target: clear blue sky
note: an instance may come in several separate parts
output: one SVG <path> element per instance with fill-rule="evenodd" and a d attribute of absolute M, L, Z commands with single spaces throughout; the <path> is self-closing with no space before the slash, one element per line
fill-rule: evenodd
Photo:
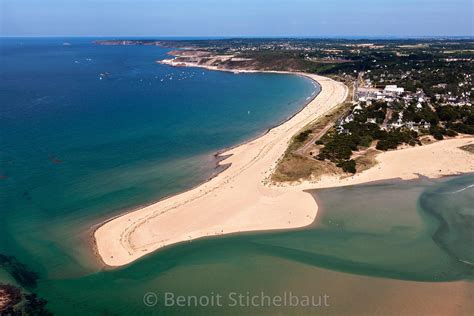
<path fill-rule="evenodd" d="M 473 0 L 279 0 L 0 0 L 0 36 L 7 36 L 453 36 L 474 36 L 474 15 Z"/>

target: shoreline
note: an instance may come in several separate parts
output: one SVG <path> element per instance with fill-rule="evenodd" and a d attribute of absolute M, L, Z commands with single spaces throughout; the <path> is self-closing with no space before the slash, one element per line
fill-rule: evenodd
<path fill-rule="evenodd" d="M 308 190 L 329 189 L 339 187 L 364 186 L 374 186 L 382 184 L 395 184 L 407 181 L 430 181 L 434 182 L 438 180 L 442 180 L 448 178 L 461 177 L 463 176 L 474 175 L 474 170 L 466 172 L 463 172 L 455 174 L 447 174 L 436 177 L 429 177 L 418 174 L 418 177 L 406 179 L 399 178 L 393 178 L 379 179 L 366 182 L 336 186 L 322 187 L 320 188 L 316 187 L 305 189 L 303 190 Z M 96 230 L 101 226 L 121 216 L 135 211 L 147 206 L 149 206 L 166 199 L 168 199 L 180 193 L 176 193 L 161 198 L 150 203 L 143 204 L 140 206 L 131 208 L 115 216 L 102 221 L 92 226 L 89 235 L 90 244 L 92 248 L 94 256 L 98 260 L 101 267 L 107 269 L 112 269 L 117 267 L 113 266 L 107 265 L 101 256 L 97 248 L 97 244 L 94 235 Z M 266 233 L 282 231 L 286 230 L 286 227 L 281 229 L 266 229 L 250 231 L 246 231 L 224 234 L 227 236 L 231 236 L 244 233 L 250 233 L 254 234 L 259 233 Z M 292 229 L 293 230 L 305 229 L 309 226 L 315 225 L 319 212 L 325 210 L 320 208 L 320 200 L 314 196 L 313 197 L 318 207 L 318 212 L 315 217 L 314 221 L 306 226 L 297 227 Z M 188 241 L 182 241 L 159 248 L 163 250 L 188 242 Z M 210 181 L 212 178 L 208 179 L 192 188 L 194 188 L 201 185 L 206 182 Z M 216 236 L 207 236 L 199 238 L 200 239 L 212 238 Z M 214 177 L 218 175 L 220 173 L 216 173 Z"/>
<path fill-rule="evenodd" d="M 270 195 L 252 194 L 254 201 L 261 199 L 263 203 L 273 194 L 278 196 L 275 211 L 267 205 L 266 216 L 260 215 L 257 220 L 252 218 L 255 213 L 249 211 L 259 203 L 247 203 L 246 212 L 237 211 L 240 207 L 234 196 L 232 204 L 234 208 L 231 212 L 223 215 L 217 209 L 212 216 L 208 211 L 203 217 L 203 207 L 196 207 L 202 221 L 207 217 L 211 222 L 217 218 L 217 222 L 209 223 L 209 229 L 200 230 L 199 225 L 191 229 L 188 222 L 179 215 L 170 218 L 170 213 L 175 213 L 179 205 L 199 204 L 203 196 L 209 197 L 215 191 L 229 191 L 229 181 L 235 182 L 234 178 L 244 179 L 247 177 L 240 177 L 241 173 L 245 173 L 247 168 L 254 167 L 256 160 L 260 165 L 262 159 L 269 159 L 264 150 L 272 149 L 273 155 L 277 147 L 276 157 L 271 158 L 270 164 L 264 163 L 264 169 L 274 165 L 286 149 L 288 143 L 294 134 L 309 123 L 346 99 L 348 87 L 331 79 L 315 75 L 286 72 L 270 72 L 304 76 L 319 84 L 321 91 L 295 114 L 271 129 L 259 137 L 232 148 L 219 151 L 217 156 L 225 156 L 218 165 L 232 164 L 215 177 L 195 188 L 172 196 L 151 205 L 118 216 L 98 225 L 93 235 L 97 251 L 104 264 L 113 267 L 125 265 L 157 249 L 173 244 L 202 237 L 257 230 L 294 228 L 311 224 L 316 216 L 317 206 L 309 194 L 296 189 L 290 191 L 267 187 L 271 191 Z M 294 199 L 283 198 L 283 196 L 303 195 L 304 204 L 298 207 L 297 216 L 286 216 L 280 211 L 283 204 L 289 207 Z M 148 239 L 149 234 L 142 234 L 141 228 L 149 229 L 148 224 L 155 221 L 156 217 L 166 218 L 163 229 L 157 227 L 159 233 L 151 232 L 153 241 Z M 236 220 L 237 227 L 227 222 L 229 215 L 236 217 L 243 216 L 246 220 Z M 262 179 L 252 181 L 252 187 L 257 191 Z M 224 199 L 219 203 L 225 207 L 229 199 Z M 256 73 L 265 71 L 242 71 Z M 266 139 L 275 139 L 269 143 Z M 255 175 L 262 171 L 260 167 Z M 247 227 L 246 222 L 253 227 Z M 322 94 L 326 98 L 321 100 Z M 337 88 L 338 93 L 334 93 Z"/>
<path fill-rule="evenodd" d="M 315 82 L 320 88 L 322 92 L 322 87 L 316 79 L 311 78 L 311 74 L 301 73 L 302 72 L 280 71 L 252 70 L 246 69 L 231 69 L 214 66 L 195 64 L 191 62 L 176 62 L 175 59 L 180 56 L 169 53 L 172 56 L 176 56 L 172 59 L 165 59 L 156 62 L 173 67 L 195 68 L 208 69 L 206 70 L 229 72 L 236 74 L 243 73 L 265 73 L 284 74 L 295 75 L 307 78 Z M 472 173 L 474 172 L 474 163 L 471 169 L 453 173 L 438 173 L 434 175 L 429 175 L 417 174 L 417 177 L 404 178 L 400 177 L 383 178 L 346 184 L 331 185 L 325 184 L 321 187 L 314 187 L 317 188 L 329 188 L 339 186 L 349 186 L 354 185 L 376 183 L 382 181 L 387 181 L 391 180 L 395 181 L 419 179 L 423 177 L 431 179 L 437 179 L 452 176 L 460 176 Z M 474 136 L 470 135 L 466 135 L 445 139 L 421 146 L 400 148 L 377 153 L 375 158 L 386 153 L 400 152 L 406 149 L 410 149 L 419 148 L 449 141 L 462 139 L 467 140 L 467 144 L 474 144 Z M 321 178 L 317 180 L 304 180 L 292 183 L 288 182 L 280 183 L 273 183 L 276 185 L 290 186 L 295 185 L 313 185 L 317 182 L 321 182 Z M 304 107 L 286 120 L 267 130 L 262 136 L 269 132 L 273 128 L 284 123 L 300 112 L 306 106 L 310 103 L 317 97 L 319 92 L 308 101 Z M 323 178 L 337 178 L 342 181 L 342 180 L 353 179 L 361 173 L 350 176 L 335 176 L 329 175 L 321 177 Z M 216 153 L 216 157 L 227 150 L 227 149 Z M 376 167 L 378 163 L 377 164 L 364 171 L 367 171 Z M 250 140 L 242 143 L 244 144 L 252 140 Z M 239 147 L 238 145 L 229 148 Z M 259 138 L 260 136 L 255 137 Z"/>
<path fill-rule="evenodd" d="M 117 215 L 107 218 L 92 226 L 88 233 L 91 247 L 94 255 L 99 262 L 99 265 L 103 267 L 112 267 L 105 262 L 99 252 L 95 235 L 96 231 L 102 226 L 122 216 L 152 205 L 173 197 L 187 191 L 192 190 L 212 180 L 232 165 L 228 163 L 220 164 L 232 155 L 224 154 L 227 152 L 256 140 L 266 135 L 273 129 L 285 123 L 301 112 L 309 104 L 314 101 L 322 90 L 321 84 L 314 79 L 299 73 L 283 72 L 257 71 L 246 71 L 242 70 L 241 72 L 247 73 L 265 73 L 282 74 L 295 75 L 310 80 L 319 91 L 320 92 L 315 92 L 300 106 L 296 112 L 281 120 L 257 135 L 231 146 L 229 146 L 208 154 L 214 160 L 211 174 L 206 179 L 183 191 L 167 195 L 160 198 L 134 207 L 130 207 L 117 210 Z M 235 71 L 217 70 L 219 69 L 210 69 L 204 66 L 197 66 L 194 68 L 200 68 L 212 71 L 222 71 L 235 73 Z M 175 66 L 158 61 L 158 62 L 173 67 Z"/>
<path fill-rule="evenodd" d="M 275 184 L 269 181 L 269 177 L 286 149 L 292 137 L 309 123 L 322 116 L 347 98 L 348 88 L 343 84 L 322 76 L 298 73 L 270 71 L 266 73 L 280 73 L 304 76 L 318 83 L 322 90 L 295 114 L 260 136 L 233 147 L 224 149 L 216 153 L 217 166 L 229 166 L 212 178 L 194 188 L 165 198 L 148 206 L 136 209 L 108 220 L 104 223 L 96 225 L 93 233 L 95 248 L 102 262 L 109 267 L 123 266 L 161 248 L 195 239 L 235 233 L 301 228 L 313 224 L 317 214 L 318 204 L 305 190 L 338 186 L 352 185 L 390 179 L 406 179 L 406 175 L 392 177 L 393 173 L 380 170 L 384 163 L 379 160 L 379 167 L 375 166 L 355 176 L 344 178 L 329 176 L 317 180 L 305 181 L 295 184 Z M 160 61 L 167 65 L 205 68 L 211 70 L 250 73 L 266 72 L 267 71 L 219 69 L 213 66 L 173 64 L 171 60 Z M 443 147 L 455 145 L 451 139 L 438 143 L 379 154 L 377 158 L 383 155 L 404 152 L 407 156 L 407 150 L 417 150 L 435 145 Z M 474 171 L 474 163 L 445 173 L 435 172 L 434 178 L 444 175 L 451 175 L 462 172 L 467 173 Z M 473 138 L 469 138 L 455 140 L 470 144 Z M 411 176 L 415 175 L 418 169 L 412 167 L 408 172 Z M 461 155 L 464 160 L 470 154 L 466 152 Z M 430 173 L 418 172 L 430 178 L 432 169 Z M 240 190 L 232 191 L 235 184 Z M 397 166 L 404 167 L 403 163 Z"/>

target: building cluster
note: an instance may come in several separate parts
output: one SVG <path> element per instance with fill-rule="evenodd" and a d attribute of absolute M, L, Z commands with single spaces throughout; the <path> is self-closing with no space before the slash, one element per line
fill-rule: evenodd
<path fill-rule="evenodd" d="M 383 89 L 373 88 L 359 88 L 355 93 L 355 100 L 359 102 L 365 102 L 369 105 L 374 101 L 384 101 L 389 103 L 401 100 L 410 101 L 416 98 L 426 98 L 422 90 L 418 90 L 416 93 L 406 92 L 404 88 L 396 85 L 386 85 Z"/>
<path fill-rule="evenodd" d="M 437 102 L 443 105 L 460 106 L 471 106 L 472 102 L 472 96 L 474 93 L 473 81 L 472 74 L 464 74 L 463 81 L 458 83 L 457 86 L 458 93 L 455 94 L 450 91 L 447 91 L 448 87 L 448 83 L 442 83 L 433 85 L 433 89 L 437 92 L 433 95 Z"/>
<path fill-rule="evenodd" d="M 431 127 L 430 123 L 423 120 L 416 122 L 404 119 L 404 110 L 411 104 L 415 105 L 416 110 L 420 111 L 427 106 L 431 107 L 423 90 L 419 89 L 415 92 L 404 91 L 405 89 L 396 85 L 386 85 L 383 89 L 371 88 L 360 88 L 355 91 L 355 106 L 350 113 L 338 120 L 336 124 L 336 130 L 340 133 L 348 133 L 344 125 L 353 121 L 355 117 L 366 107 L 372 105 L 373 102 L 383 102 L 387 104 L 386 114 L 383 122 L 378 122 L 376 117 L 367 117 L 366 123 L 378 124 L 381 129 L 389 131 L 395 129 L 402 128 L 406 128 L 417 132 L 423 129 L 427 130 Z M 396 111 L 397 117 L 392 116 Z"/>
<path fill-rule="evenodd" d="M 311 52 L 317 50 L 316 48 L 299 42 L 291 41 L 272 41 L 250 42 L 243 42 L 235 41 L 227 50 L 228 53 L 241 53 L 245 52 L 268 51 L 288 51 Z"/>

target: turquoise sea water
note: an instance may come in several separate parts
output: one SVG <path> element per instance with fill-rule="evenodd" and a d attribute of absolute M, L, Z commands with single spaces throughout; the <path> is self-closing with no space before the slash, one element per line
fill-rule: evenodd
<path fill-rule="evenodd" d="M 46 275 L 65 275 L 71 270 L 76 272 L 78 263 L 86 271 L 95 265 L 87 248 L 77 246 L 84 228 L 123 210 L 147 203 L 196 185 L 212 175 L 215 165 L 214 153 L 258 135 L 295 113 L 318 88 L 309 80 L 295 76 L 264 74 L 247 74 L 239 75 L 195 69 L 173 68 L 155 62 L 167 57 L 167 48 L 137 46 L 95 46 L 90 39 L 2 39 L 0 76 L 1 132 L 0 184 L 2 188 L 0 230 L 0 253 L 14 254 L 20 259 L 33 262 Z"/>
<path fill-rule="evenodd" d="M 403 292 L 413 289 L 416 300 L 433 299 L 415 286 L 429 282 L 433 288 L 438 282 L 465 280 L 468 286 L 463 295 L 473 295 L 474 175 L 436 181 L 425 180 L 376 184 L 310 192 L 322 207 L 313 226 L 298 230 L 245 234 L 196 241 L 168 248 L 121 269 L 105 270 L 98 265 L 90 249 L 91 226 L 120 212 L 188 188 L 208 178 L 214 171 L 214 152 L 255 136 L 297 111 L 314 91 L 314 85 L 306 79 L 284 75 L 252 74 L 239 75 L 157 65 L 155 61 L 166 57 L 167 49 L 139 46 L 94 46 L 89 39 L 2 39 L 0 67 L 1 146 L 0 151 L 0 253 L 13 255 L 41 276 L 35 292 L 49 301 L 48 308 L 59 315 L 234 314 L 314 314 L 314 309 L 261 307 L 164 307 L 163 293 L 168 292 L 178 295 L 226 295 L 230 293 L 278 295 L 288 291 L 296 295 L 331 295 L 331 307 L 316 310 L 327 314 L 379 311 L 384 305 L 381 295 L 390 285 Z M 156 293 L 157 305 L 147 307 L 142 298 L 149 292 Z M 11 281 L 11 277 L 0 268 L 0 281 Z M 351 299 L 354 291 L 370 294 Z"/>

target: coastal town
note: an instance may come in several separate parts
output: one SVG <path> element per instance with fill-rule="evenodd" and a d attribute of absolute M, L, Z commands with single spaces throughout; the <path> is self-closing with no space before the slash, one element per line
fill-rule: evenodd
<path fill-rule="evenodd" d="M 359 72 L 354 84 L 352 108 L 338 119 L 335 127 L 336 133 L 323 136 L 317 144 L 325 146 L 316 158 L 323 159 L 327 158 L 345 167 L 344 171 L 356 173 L 356 161 L 350 160 L 353 151 L 374 146 L 373 141 L 377 141 L 375 148 L 379 150 L 397 149 L 401 145 L 405 144 L 413 146 L 428 142 L 466 135 L 473 135 L 474 112 L 472 106 L 474 91 L 471 73 L 459 73 L 448 81 L 444 82 L 439 80 L 446 80 L 446 74 L 440 76 L 438 73 L 446 69 L 411 69 L 402 71 L 376 65 L 375 70 L 370 70 Z M 416 81 L 423 76 L 425 81 Z"/>
<path fill-rule="evenodd" d="M 446 138 L 452 138 L 461 135 L 474 134 L 473 123 L 473 112 L 470 95 L 472 88 L 471 74 L 465 74 L 465 80 L 458 85 L 465 88 L 460 93 L 455 94 L 447 90 L 447 84 L 437 84 L 433 87 L 436 91 L 430 95 L 421 88 L 411 91 L 394 84 L 388 84 L 381 88 L 373 84 L 373 77 L 368 74 L 361 73 L 354 85 L 354 97 L 351 108 L 337 119 L 333 132 L 329 131 L 317 141 L 316 145 L 323 146 L 315 157 L 321 160 L 329 159 L 341 167 L 346 172 L 355 173 L 357 169 L 357 161 L 352 159 L 354 154 L 371 147 L 384 151 L 397 148 L 403 144 L 414 146 Z"/>

